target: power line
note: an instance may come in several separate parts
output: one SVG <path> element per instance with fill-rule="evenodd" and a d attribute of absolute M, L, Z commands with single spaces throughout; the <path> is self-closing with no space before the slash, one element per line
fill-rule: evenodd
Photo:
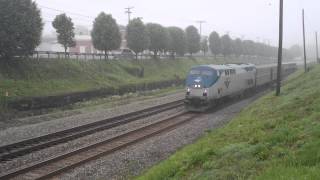
<path fill-rule="evenodd" d="M 50 10 L 58 12 L 71 14 L 71 15 L 83 17 L 91 20 L 95 19 L 94 17 L 88 16 L 83 14 L 71 12 L 70 11 L 66 11 L 62 10 L 49 7 L 41 5 L 39 5 L 39 7 Z"/>
<path fill-rule="evenodd" d="M 90 24 L 92 24 L 92 21 L 85 19 L 77 17 L 72 17 L 72 21 L 75 22 L 81 22 L 79 21 L 84 22 Z M 55 19 L 56 15 L 50 14 L 42 14 L 42 15 L 44 18 Z"/>

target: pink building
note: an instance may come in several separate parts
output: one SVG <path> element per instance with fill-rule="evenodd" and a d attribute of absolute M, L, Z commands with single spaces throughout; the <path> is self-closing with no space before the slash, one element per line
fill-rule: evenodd
<path fill-rule="evenodd" d="M 87 34 L 85 35 L 84 35 L 81 33 L 77 33 L 75 37 L 76 42 L 76 46 L 71 48 L 69 52 L 78 53 L 98 53 L 99 51 L 95 49 L 92 43 L 91 36 Z M 123 49 L 127 47 L 127 44 L 125 36 L 126 36 L 126 27 L 124 26 L 119 26 L 120 31 L 122 40 L 121 43 L 120 49 Z"/>
<path fill-rule="evenodd" d="M 75 39 L 76 41 L 76 46 L 71 48 L 70 47 L 70 52 L 77 53 L 96 53 L 98 52 L 94 47 L 91 40 L 91 36 L 87 35 L 76 35 Z"/>

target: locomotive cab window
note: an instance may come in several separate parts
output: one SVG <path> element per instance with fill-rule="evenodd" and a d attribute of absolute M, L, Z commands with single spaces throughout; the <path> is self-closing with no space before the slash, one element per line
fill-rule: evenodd
<path fill-rule="evenodd" d="M 208 76 L 212 76 L 214 74 L 212 73 L 214 72 L 210 71 L 204 70 L 206 71 L 202 71 L 201 74 L 201 75 Z"/>
<path fill-rule="evenodd" d="M 196 69 L 192 69 L 189 74 L 194 75 L 200 75 L 201 73 L 201 71 Z"/>

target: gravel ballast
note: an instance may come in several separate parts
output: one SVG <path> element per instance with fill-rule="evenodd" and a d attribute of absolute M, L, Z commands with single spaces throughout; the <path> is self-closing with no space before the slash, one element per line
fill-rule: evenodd
<path fill-rule="evenodd" d="M 113 154 L 109 155 L 77 168 L 62 176 L 58 177 L 60 179 L 127 179 L 140 173 L 145 169 L 168 157 L 180 148 L 195 141 L 208 130 L 220 127 L 228 122 L 245 107 L 257 98 L 261 96 L 264 93 L 260 93 L 250 98 L 243 100 L 211 113 L 207 113 L 203 115 L 199 114 L 199 118 L 196 119 L 171 131 L 146 140 L 142 142 L 128 147 Z"/>
<path fill-rule="evenodd" d="M 103 140 L 108 139 L 144 126 L 160 121 L 165 118 L 179 112 L 183 111 L 184 109 L 183 107 L 179 107 L 168 111 L 163 112 L 159 114 L 141 119 L 107 130 L 106 130 L 74 140 L 48 148 L 23 156 L 14 159 L 5 163 L 0 164 L 0 172 L 4 172 L 12 169 L 20 167 L 29 163 L 37 162 L 47 158 L 57 156 L 57 155 L 72 151 L 85 146 L 102 141 Z"/>
<path fill-rule="evenodd" d="M 206 130 L 219 127 L 227 122 L 244 107 L 261 95 L 259 94 L 247 99 L 236 103 L 211 113 L 199 114 L 199 118 L 172 131 L 149 139 L 140 143 L 129 147 L 82 166 L 58 178 L 67 179 L 126 179 L 131 176 L 139 174 L 144 169 L 151 166 L 167 157 L 178 149 L 193 142 L 202 135 Z M 131 112 L 159 104 L 177 100 L 183 97 L 182 92 L 164 97 L 138 102 L 115 108 L 94 113 L 77 115 L 77 118 L 73 117 L 68 117 L 56 120 L 37 124 L 24 127 L 16 128 L 16 134 L 9 131 L 7 133 L 11 133 L 11 139 L 18 141 L 24 138 L 27 133 L 28 138 L 63 129 L 100 120 L 101 116 L 107 117 L 111 117 L 115 114 Z M 110 138 L 126 132 L 160 120 L 174 113 L 181 111 L 181 107 L 154 116 L 145 118 L 119 127 L 104 131 L 72 141 L 39 151 L 16 159 L 4 164 L 0 164 L 0 171 L 3 172 L 20 166 L 29 163 L 35 162 L 58 154 L 65 153 L 101 140 L 106 138 Z M 34 132 L 38 128 L 47 130 L 39 132 Z M 4 137 L 10 137 L 10 135 L 1 134 L 0 139 Z"/>
<path fill-rule="evenodd" d="M 56 119 L 48 121 L 40 122 L 40 123 L 10 128 L 0 131 L 0 146 L 8 144 L 43 135 L 63 130 L 82 125 L 94 122 L 116 116 L 144 109 L 150 107 L 170 102 L 184 98 L 184 93 L 174 93 L 174 94 L 142 101 L 139 101 L 116 107 L 107 109 L 101 108 L 94 111 Z M 38 117 L 29 117 L 28 120 L 31 118 L 40 118 Z M 21 119 L 22 122 L 26 119 Z"/>

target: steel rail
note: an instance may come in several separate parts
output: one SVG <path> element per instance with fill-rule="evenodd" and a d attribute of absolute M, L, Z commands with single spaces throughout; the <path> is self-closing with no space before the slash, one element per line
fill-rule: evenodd
<path fill-rule="evenodd" d="M 5 162 L 24 155 L 59 144 L 63 143 L 83 137 L 101 131 L 109 129 L 125 124 L 132 122 L 136 120 L 140 119 L 157 114 L 171 109 L 179 107 L 183 105 L 183 100 L 176 101 L 148 108 L 134 112 L 129 113 L 114 117 L 102 120 L 92 123 L 83 125 L 65 130 L 29 139 L 11 144 L 0 147 L 0 162 Z"/>
<path fill-rule="evenodd" d="M 22 167 L 20 169 L 11 171 L 10 173 L 0 175 L 0 179 L 8 179 L 12 178 L 17 179 L 46 179 L 51 178 L 66 172 L 90 161 L 94 160 L 112 153 L 116 151 L 126 147 L 137 143 L 148 138 L 152 137 L 161 133 L 167 132 L 176 128 L 180 125 L 184 124 L 199 116 L 199 114 L 191 113 L 184 111 L 154 123 L 131 131 L 109 139 L 104 140 L 100 142 L 51 158 L 43 161 Z"/>

